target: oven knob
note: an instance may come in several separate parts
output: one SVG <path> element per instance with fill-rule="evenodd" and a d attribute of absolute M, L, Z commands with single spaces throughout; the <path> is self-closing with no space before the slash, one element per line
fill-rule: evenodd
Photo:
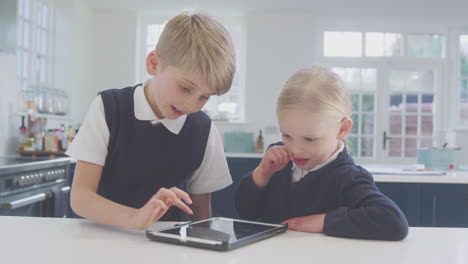
<path fill-rule="evenodd" d="M 18 181 L 18 185 L 20 186 L 24 186 L 25 184 L 25 176 L 21 176 L 19 180 Z"/>

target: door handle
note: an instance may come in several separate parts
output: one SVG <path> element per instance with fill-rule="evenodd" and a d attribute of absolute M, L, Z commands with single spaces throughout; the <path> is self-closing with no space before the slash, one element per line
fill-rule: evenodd
<path fill-rule="evenodd" d="M 386 144 L 388 140 L 392 139 L 392 137 L 388 136 L 387 137 L 387 133 L 385 130 L 383 133 L 383 149 L 385 152 L 386 148 Z"/>
<path fill-rule="evenodd" d="M 1 209 L 2 208 L 9 209 L 15 209 L 32 204 L 38 202 L 43 201 L 47 199 L 47 194 L 45 193 L 40 193 L 42 194 L 38 194 L 27 197 L 12 201 L 0 204 Z"/>

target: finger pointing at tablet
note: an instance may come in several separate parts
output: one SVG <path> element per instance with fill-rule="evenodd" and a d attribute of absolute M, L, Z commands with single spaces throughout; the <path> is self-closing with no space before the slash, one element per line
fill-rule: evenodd
<path fill-rule="evenodd" d="M 193 214 L 193 211 L 184 203 L 191 204 L 192 202 L 188 194 L 177 188 L 174 187 L 170 189 L 163 188 L 159 189 L 157 193 L 142 207 L 136 211 L 131 220 L 133 226 L 137 229 L 144 229 L 148 227 L 163 216 L 171 206 L 175 206 L 179 208 L 188 214 Z"/>

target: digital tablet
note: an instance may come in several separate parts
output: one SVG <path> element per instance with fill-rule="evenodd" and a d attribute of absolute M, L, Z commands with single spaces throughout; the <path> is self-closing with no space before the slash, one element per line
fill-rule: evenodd
<path fill-rule="evenodd" d="M 273 224 L 219 217 L 212 218 L 196 222 L 187 223 L 168 228 L 160 229 L 159 230 L 148 228 L 146 232 L 147 237 L 153 240 L 158 241 L 184 245 L 189 246 L 222 251 L 226 251 L 279 234 L 287 230 L 287 224 Z"/>

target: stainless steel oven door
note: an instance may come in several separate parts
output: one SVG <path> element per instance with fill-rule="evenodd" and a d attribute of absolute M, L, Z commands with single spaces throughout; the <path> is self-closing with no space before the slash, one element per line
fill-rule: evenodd
<path fill-rule="evenodd" d="M 33 216 L 42 217 L 47 216 L 47 205 L 49 197 L 49 193 L 31 193 L 31 194 L 20 198 L 8 199 L 2 199 L 0 202 L 0 215 L 17 216 Z"/>
<path fill-rule="evenodd" d="M 57 201 L 55 201 L 53 195 L 49 189 L 39 193 L 37 192 L 27 192 L 20 195 L 16 195 L 13 197 L 0 199 L 0 215 L 15 216 L 24 216 L 47 217 L 67 217 L 67 209 L 69 201 L 70 190 L 70 186 L 60 186 L 59 189 L 64 195 L 60 197 L 65 200 L 61 202 L 65 208 L 63 209 L 63 214 L 57 215 L 54 205 Z"/>

